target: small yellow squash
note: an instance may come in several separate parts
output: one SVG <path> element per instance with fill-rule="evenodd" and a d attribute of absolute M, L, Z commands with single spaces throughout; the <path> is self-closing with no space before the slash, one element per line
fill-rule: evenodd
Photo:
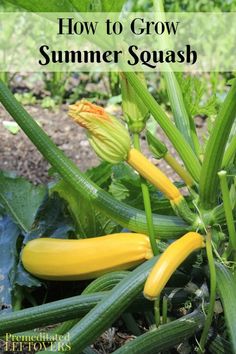
<path fill-rule="evenodd" d="M 201 235 L 195 232 L 189 232 L 176 241 L 171 244 L 164 252 L 158 260 L 153 268 L 150 273 L 146 281 L 144 289 L 144 296 L 150 300 L 154 300 L 158 297 L 173 273 L 186 258 L 193 252 L 205 246 L 204 239 Z"/>

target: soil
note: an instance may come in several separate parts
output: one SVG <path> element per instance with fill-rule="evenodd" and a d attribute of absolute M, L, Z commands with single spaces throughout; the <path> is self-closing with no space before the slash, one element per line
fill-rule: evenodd
<path fill-rule="evenodd" d="M 54 111 L 42 108 L 39 104 L 34 106 L 25 106 L 26 109 L 37 121 L 59 148 L 63 150 L 66 155 L 73 160 L 82 171 L 84 171 L 99 164 L 99 160 L 91 148 L 87 139 L 84 129 L 74 123 L 67 115 L 68 106 L 64 105 Z M 14 121 L 0 105 L 0 153 L 1 157 L 0 164 L 0 170 L 9 171 L 14 171 L 19 175 L 27 178 L 36 184 L 48 182 L 50 178 L 48 174 L 49 165 L 28 138 L 21 130 L 15 135 L 13 134 L 3 126 L 3 121 Z M 162 160 L 157 160 L 152 157 L 148 149 L 146 141 L 144 136 L 142 136 L 142 148 L 144 153 L 172 179 L 176 177 L 170 167 Z M 162 139 L 168 145 L 171 152 L 176 156 L 174 149 L 172 148 L 163 134 L 158 132 Z M 200 135 L 204 127 L 204 120 L 197 117 Z"/>

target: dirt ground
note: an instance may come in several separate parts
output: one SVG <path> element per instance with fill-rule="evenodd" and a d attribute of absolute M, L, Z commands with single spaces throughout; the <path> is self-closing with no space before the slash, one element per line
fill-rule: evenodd
<path fill-rule="evenodd" d="M 25 106 L 26 109 L 37 121 L 59 148 L 63 150 L 65 154 L 75 162 L 79 168 L 83 171 L 98 164 L 99 160 L 91 148 L 87 139 L 84 129 L 74 123 L 67 115 L 68 106 L 64 105 L 54 111 L 42 108 L 39 104 L 35 106 Z M 51 179 L 48 174 L 49 165 L 37 150 L 26 135 L 20 130 L 15 136 L 3 126 L 3 121 L 13 121 L 7 112 L 0 105 L 0 170 L 14 171 L 18 174 L 26 177 L 35 184 L 47 182 Z M 147 146 L 144 135 L 142 138 L 142 148 L 144 153 L 157 165 L 162 168 L 172 179 L 176 177 L 170 167 L 166 165 L 165 161 L 159 160 L 152 158 Z M 199 132 L 204 128 L 204 122 L 201 118 L 197 118 L 198 122 Z M 164 135 L 159 131 L 161 137 L 169 145 Z M 169 146 L 172 153 L 175 154 L 173 148 Z"/>

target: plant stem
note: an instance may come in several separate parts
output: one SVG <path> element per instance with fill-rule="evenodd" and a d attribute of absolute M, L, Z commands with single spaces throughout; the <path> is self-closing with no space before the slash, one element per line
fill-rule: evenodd
<path fill-rule="evenodd" d="M 152 212 L 151 205 L 150 196 L 147 184 L 143 177 L 140 176 L 141 187 L 142 191 L 143 199 L 147 222 L 148 234 L 153 253 L 155 255 L 159 254 L 159 252 L 155 238 L 155 233 L 152 216 Z M 139 134 L 135 133 L 133 135 L 134 147 L 139 151 L 141 151 L 140 145 Z"/>
<path fill-rule="evenodd" d="M 154 314 L 156 327 L 158 328 L 160 324 L 160 295 L 154 302 Z"/>
<path fill-rule="evenodd" d="M 207 311 L 207 315 L 202 334 L 200 340 L 200 349 L 201 353 L 204 353 L 204 348 L 206 343 L 214 313 L 214 308 L 216 293 L 216 272 L 213 254 L 212 250 L 211 237 L 211 232 L 207 232 L 206 239 L 206 249 L 207 255 L 210 274 L 210 299 L 209 306 Z"/>
<path fill-rule="evenodd" d="M 224 155 L 223 160 L 222 167 L 224 167 L 228 166 L 231 160 L 232 160 L 236 153 L 236 134 L 232 139 L 228 146 Z"/>
<path fill-rule="evenodd" d="M 208 210 L 217 205 L 217 198 L 219 186 L 219 181 L 217 173 L 221 168 L 224 152 L 230 132 L 235 120 L 236 110 L 236 79 L 233 80 L 231 88 L 225 100 L 222 105 L 216 120 L 207 144 L 204 156 L 201 172 L 199 188 L 200 194 L 200 199 L 201 205 L 203 209 Z"/>
<path fill-rule="evenodd" d="M 217 173 L 220 179 L 221 192 L 222 192 L 223 205 L 224 207 L 227 225 L 229 235 L 230 247 L 232 248 L 234 255 L 233 255 L 235 260 L 236 254 L 236 232 L 234 224 L 234 220 L 233 216 L 231 203 L 230 200 L 230 196 L 227 182 L 226 171 L 223 170 Z"/>
<path fill-rule="evenodd" d="M 164 159 L 173 169 L 182 179 L 186 184 L 186 185 L 190 187 L 193 186 L 194 182 L 191 176 L 190 175 L 178 162 L 168 151 L 164 157 Z"/>
<path fill-rule="evenodd" d="M 167 322 L 167 318 L 168 302 L 168 298 L 165 296 L 163 296 L 162 309 L 162 325 L 166 324 Z"/>

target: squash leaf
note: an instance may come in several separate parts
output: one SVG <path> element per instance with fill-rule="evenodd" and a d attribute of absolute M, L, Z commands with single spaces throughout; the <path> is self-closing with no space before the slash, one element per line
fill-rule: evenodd
<path fill-rule="evenodd" d="M 13 291 L 16 273 L 17 259 L 17 251 L 16 246 L 18 237 L 20 233 L 20 229 L 13 222 L 10 217 L 5 215 L 6 216 L 0 217 L 0 310 L 6 311 L 10 311 L 12 307 L 12 303 Z"/>
<path fill-rule="evenodd" d="M 41 205 L 46 195 L 46 188 L 43 186 L 35 186 L 21 177 L 16 177 L 12 175 L 2 172 L 0 172 L 0 201 L 4 207 L 8 214 L 10 214 L 15 223 L 24 231 L 29 232 L 35 219 L 39 206 Z"/>

